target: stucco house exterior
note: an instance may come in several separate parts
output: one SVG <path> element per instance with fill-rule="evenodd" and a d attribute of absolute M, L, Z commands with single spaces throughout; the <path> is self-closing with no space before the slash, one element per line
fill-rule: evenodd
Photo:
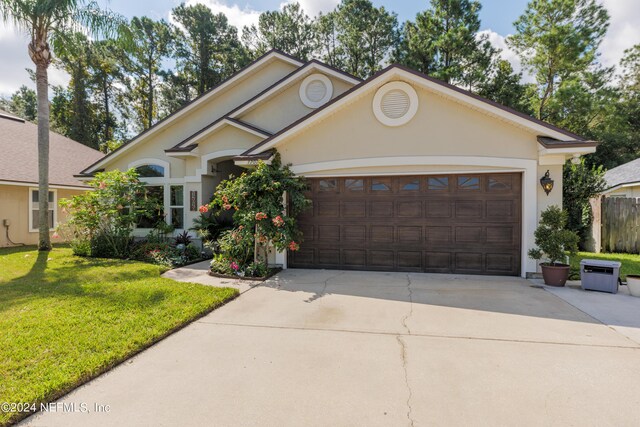
<path fill-rule="evenodd" d="M 304 240 L 298 253 L 274 253 L 271 261 L 286 268 L 320 268 L 484 274 L 521 275 L 536 271 L 536 263 L 526 257 L 540 212 L 550 205 L 562 205 L 562 167 L 567 159 L 595 151 L 596 143 L 402 66 L 391 65 L 364 81 L 315 60 L 304 62 L 278 51 L 269 52 L 224 82 L 80 173 L 86 179 L 97 171 L 140 167 L 146 181 L 164 201 L 166 220 L 180 229 L 187 229 L 199 214 L 197 206 L 210 200 L 218 182 L 255 164 L 259 160 L 269 161 L 276 150 L 295 173 L 308 179 L 313 207 L 299 218 Z M 556 186 L 548 195 L 541 189 L 540 180 L 548 170 Z"/>
<path fill-rule="evenodd" d="M 15 244 L 38 244 L 38 166 L 37 125 L 0 110 L 0 224 L 2 228 L 0 235 L 0 247 L 11 246 Z M 82 193 L 88 189 L 87 185 L 73 176 L 79 169 L 87 166 L 103 157 L 102 153 L 54 132 L 50 132 L 50 166 L 49 217 L 51 234 L 57 225 L 64 221 L 65 215 L 58 205 L 58 200 Z"/>
<path fill-rule="evenodd" d="M 611 169 L 606 172 L 604 178 L 608 187 L 602 194 L 603 196 L 612 197 L 640 198 L 640 158 L 634 160 Z"/>

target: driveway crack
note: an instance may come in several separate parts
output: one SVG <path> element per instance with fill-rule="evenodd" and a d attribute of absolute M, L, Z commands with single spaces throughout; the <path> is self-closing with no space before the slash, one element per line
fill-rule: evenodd
<path fill-rule="evenodd" d="M 407 334 L 411 336 L 411 331 L 407 323 L 408 319 L 412 316 L 413 310 L 413 301 L 412 297 L 411 280 L 409 275 L 407 273 L 407 287 L 409 299 L 409 310 L 407 314 L 403 317 L 401 322 L 402 322 L 403 327 L 407 330 Z"/>
<path fill-rule="evenodd" d="M 315 294 L 306 300 L 304 301 L 308 303 L 309 303 L 314 301 L 322 297 L 326 294 L 326 290 L 328 285 L 328 281 L 329 281 L 340 276 L 341 275 L 345 272 L 341 272 L 328 278 L 323 282 L 323 286 L 322 290 L 318 293 Z"/>
<path fill-rule="evenodd" d="M 415 420 L 412 417 L 412 408 L 411 404 L 412 396 L 412 390 L 409 383 L 407 367 L 407 353 L 406 344 L 401 335 L 397 335 L 396 338 L 400 346 L 401 352 L 401 360 L 404 373 L 405 386 L 406 386 L 408 392 L 408 396 L 406 401 L 407 409 L 407 418 L 411 427 L 414 427 Z"/>

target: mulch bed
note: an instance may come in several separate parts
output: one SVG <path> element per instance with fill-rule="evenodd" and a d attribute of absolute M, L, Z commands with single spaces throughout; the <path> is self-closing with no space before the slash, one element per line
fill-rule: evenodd
<path fill-rule="evenodd" d="M 258 277 L 246 277 L 234 275 L 228 275 L 216 273 L 210 270 L 209 270 L 208 274 L 213 277 L 231 279 L 249 281 L 264 281 L 272 277 L 276 274 L 283 270 L 281 268 L 272 268 L 266 276 Z"/>

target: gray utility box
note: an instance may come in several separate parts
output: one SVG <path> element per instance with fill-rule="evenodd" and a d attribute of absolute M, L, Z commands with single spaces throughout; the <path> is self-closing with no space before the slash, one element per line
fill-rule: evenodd
<path fill-rule="evenodd" d="M 614 293 L 618 293 L 619 271 L 622 263 L 615 261 L 611 261 L 587 259 L 583 259 L 580 263 L 581 267 L 581 285 L 584 290 L 590 290 Z"/>

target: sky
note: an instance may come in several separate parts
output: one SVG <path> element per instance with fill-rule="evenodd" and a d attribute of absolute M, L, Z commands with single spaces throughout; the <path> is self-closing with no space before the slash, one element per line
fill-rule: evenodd
<path fill-rule="evenodd" d="M 609 30 L 600 48 L 601 62 L 606 66 L 617 65 L 625 50 L 640 42 L 640 9 L 637 5 L 638 0 L 598 0 L 608 9 L 611 17 Z M 10 25 L 0 23 L 0 95 L 5 96 L 11 94 L 23 84 L 35 89 L 25 69 L 34 67 L 27 54 L 28 37 L 18 32 Z M 492 43 L 503 51 L 501 55 L 512 63 L 517 72 L 521 70 L 520 62 L 514 52 L 510 51 L 506 45 L 505 38 L 514 32 L 513 23 L 524 11 L 528 0 L 481 0 L 482 5 L 481 18 L 481 29 L 488 34 Z M 215 12 L 225 12 L 231 24 L 240 28 L 256 22 L 261 11 L 279 9 L 287 0 L 186 0 L 187 4 L 202 3 L 207 5 Z M 171 9 L 183 1 L 181 0 L 97 0 L 99 4 L 128 18 L 145 15 L 152 18 L 170 20 Z M 397 13 L 399 21 L 413 20 L 417 12 L 428 8 L 428 0 L 372 0 L 376 6 L 383 6 L 387 9 Z M 304 10 L 310 15 L 330 11 L 338 4 L 339 0 L 299 0 Z M 50 84 L 66 84 L 69 76 L 51 66 L 49 73 Z"/>

